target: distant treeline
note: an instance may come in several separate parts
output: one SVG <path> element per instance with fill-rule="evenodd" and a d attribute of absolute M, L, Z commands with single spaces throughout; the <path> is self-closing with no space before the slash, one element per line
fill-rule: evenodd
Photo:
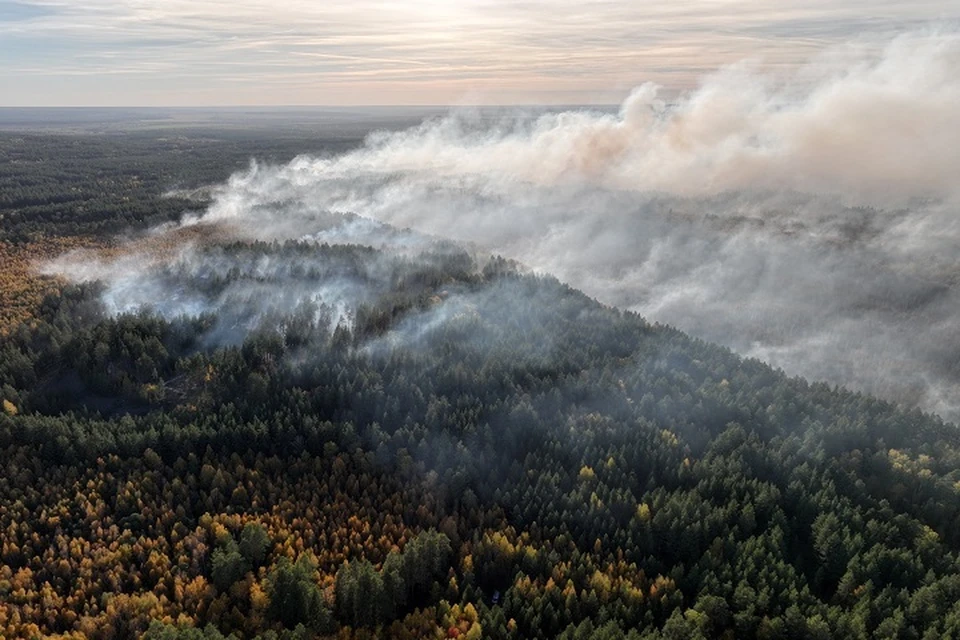
<path fill-rule="evenodd" d="M 226 180 L 232 173 L 247 166 L 252 158 L 267 162 L 285 162 L 301 153 L 334 153 L 360 144 L 364 131 L 352 131 L 352 137 L 334 133 L 297 136 L 289 131 L 278 133 L 246 132 L 242 129 L 212 128 L 208 130 L 170 128 L 103 134 L 0 132 L 0 240 L 17 241 L 36 240 L 54 235 L 99 235 L 145 227 L 179 218 L 186 211 L 203 209 L 205 202 L 202 194 L 167 197 L 170 192 L 185 192 Z"/>

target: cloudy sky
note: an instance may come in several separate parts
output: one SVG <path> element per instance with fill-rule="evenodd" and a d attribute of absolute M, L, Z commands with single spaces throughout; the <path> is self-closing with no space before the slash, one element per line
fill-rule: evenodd
<path fill-rule="evenodd" d="M 887 37 L 893 33 L 960 21 L 960 0 L 432 0 L 0 0 L 0 106 L 62 105 L 277 105 L 617 103 L 635 85 L 651 80 L 675 91 L 690 87 L 706 72 L 746 58 L 770 68 L 789 67 L 839 43 Z"/>

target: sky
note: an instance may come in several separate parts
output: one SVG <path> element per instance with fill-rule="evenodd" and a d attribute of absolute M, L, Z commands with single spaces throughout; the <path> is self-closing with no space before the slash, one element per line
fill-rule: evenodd
<path fill-rule="evenodd" d="M 699 78 L 722 66 L 749 60 L 768 71 L 787 70 L 842 43 L 889 38 L 891 34 L 960 22 L 960 0 L 673 0 L 667 1 L 619 0 L 280 0 L 0 0 L 0 106 L 428 105 L 509 104 L 614 104 L 643 82 L 654 82 L 675 93 L 695 87 Z"/>

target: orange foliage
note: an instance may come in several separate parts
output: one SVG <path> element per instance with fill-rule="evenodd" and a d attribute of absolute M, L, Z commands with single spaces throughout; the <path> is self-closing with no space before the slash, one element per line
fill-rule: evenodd
<path fill-rule="evenodd" d="M 54 237 L 26 243 L 13 243 L 0 240 L 0 336 L 5 335 L 17 325 L 30 319 L 36 311 L 45 295 L 56 290 L 63 282 L 58 278 L 41 274 L 39 268 L 42 263 L 72 250 L 84 248 L 104 248 L 107 244 L 106 240 L 82 237 Z"/>

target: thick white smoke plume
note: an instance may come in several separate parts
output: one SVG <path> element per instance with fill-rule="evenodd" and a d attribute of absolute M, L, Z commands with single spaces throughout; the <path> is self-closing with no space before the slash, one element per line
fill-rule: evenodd
<path fill-rule="evenodd" d="M 473 244 L 551 273 L 605 302 L 632 309 L 798 374 L 844 385 L 936 411 L 949 418 L 960 418 L 960 296 L 957 246 L 960 241 L 960 34 L 940 32 L 902 36 L 880 48 L 867 42 L 831 52 L 786 77 L 760 74 L 750 63 L 726 69 L 704 79 L 699 89 L 668 105 L 651 84 L 636 89 L 616 113 L 582 110 L 537 115 L 499 112 L 460 112 L 404 132 L 372 135 L 361 149 L 333 158 L 300 157 L 284 167 L 253 166 L 220 187 L 201 221 L 228 221 L 250 238 L 301 238 L 315 233 L 312 221 L 325 212 L 345 212 Z"/>

